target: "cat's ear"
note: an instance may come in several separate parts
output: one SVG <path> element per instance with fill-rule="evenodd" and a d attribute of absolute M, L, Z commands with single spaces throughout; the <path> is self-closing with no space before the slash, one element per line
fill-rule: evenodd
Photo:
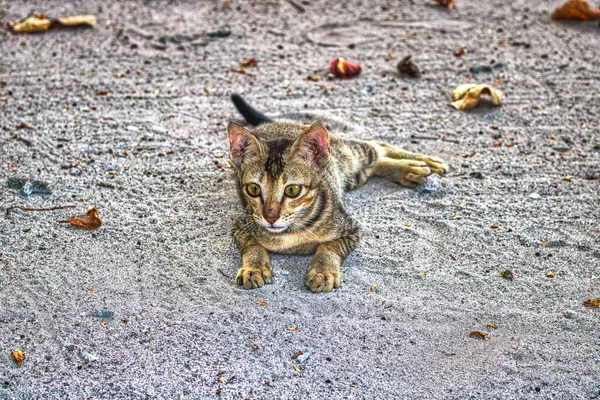
<path fill-rule="evenodd" d="M 230 157 L 234 165 L 239 167 L 243 162 L 260 154 L 261 150 L 261 145 L 257 137 L 242 126 L 230 122 L 227 129 L 230 146 Z"/>
<path fill-rule="evenodd" d="M 311 125 L 309 129 L 300 135 L 296 140 L 292 148 L 292 151 L 295 156 L 299 158 L 313 163 L 320 167 L 324 167 L 327 163 L 329 159 L 330 150 L 329 143 L 329 133 L 323 124 L 317 121 Z"/>

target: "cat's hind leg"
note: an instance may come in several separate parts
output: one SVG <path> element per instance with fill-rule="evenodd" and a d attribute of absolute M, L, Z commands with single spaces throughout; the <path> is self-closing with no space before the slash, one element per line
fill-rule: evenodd
<path fill-rule="evenodd" d="M 448 166 L 440 159 L 436 157 L 415 153 L 408 152 L 399 148 L 383 142 L 373 141 L 368 142 L 376 151 L 379 159 L 385 161 L 386 158 L 396 160 L 413 160 L 426 163 L 431 173 L 435 173 L 439 175 L 445 174 L 448 170 Z M 410 166 L 415 166 L 418 164 L 409 163 Z"/>

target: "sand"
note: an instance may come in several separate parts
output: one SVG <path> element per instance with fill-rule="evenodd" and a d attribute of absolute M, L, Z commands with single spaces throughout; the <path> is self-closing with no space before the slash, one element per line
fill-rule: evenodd
<path fill-rule="evenodd" d="M 313 2 L 301 13 L 287 1 L 243 2 L 78 2 L 50 2 L 0 2 L 0 98 L 0 205 L 42 207 L 71 205 L 75 208 L 44 212 L 2 211 L 0 220 L 0 399 L 315 399 L 319 398 L 444 399 L 585 399 L 600 396 L 599 310 L 583 306 L 585 299 L 600 297 L 600 134 L 599 22 L 559 22 L 548 19 L 555 1 L 458 1 L 457 9 L 447 10 L 430 1 L 390 2 L 387 10 L 377 2 Z M 312 294 L 302 282 L 311 257 L 274 255 L 274 284 L 250 291 L 236 287 L 231 278 L 241 262 L 230 235 L 232 220 L 242 211 L 227 163 L 226 123 L 240 120 L 228 97 L 237 91 L 274 119 L 322 120 L 339 136 L 384 140 L 409 150 L 442 157 L 451 167 L 450 174 L 414 191 L 377 178 L 345 197 L 346 205 L 361 227 L 362 242 L 343 265 L 342 287 L 330 294 Z M 7 32 L 5 25 L 32 11 L 54 16 L 90 13 L 98 16 L 96 29 L 56 30 L 18 37 Z M 449 107 L 453 88 L 469 82 L 494 84 L 506 97 L 501 109 L 487 104 L 467 113 Z M 7 178 L 19 175 L 54 181 L 53 194 L 25 197 L 5 186 Z M 326 80 L 328 62 L 340 55 L 363 65 L 363 75 L 348 81 Z M 97 207 L 104 226 L 90 232 L 57 222 L 85 212 L 88 206 Z M 397 76 L 394 65 L 408 53 L 425 74 L 419 79 Z M 491 73 L 471 74 L 468 68 L 493 62 L 505 65 Z M 207 40 L 206 33 L 230 24 L 232 36 Z M 238 74 L 238 61 L 258 57 L 259 65 Z M 20 368 L 10 360 L 11 350 L 22 349 L 27 357 Z M 472 328 L 489 333 L 489 341 L 467 336 Z M 115 312 L 112 318 L 95 317 L 98 307 Z M 292 358 L 297 352 L 311 353 L 303 364 Z M 506 269 L 513 271 L 512 281 L 499 276 Z M 463 46 L 469 51 L 460 58 L 453 54 Z M 22 121 L 34 129 L 16 129 Z"/>

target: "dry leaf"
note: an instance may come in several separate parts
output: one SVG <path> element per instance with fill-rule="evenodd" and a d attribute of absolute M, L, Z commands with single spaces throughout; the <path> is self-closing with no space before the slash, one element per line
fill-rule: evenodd
<path fill-rule="evenodd" d="M 438 3 L 449 8 L 453 8 L 456 6 L 455 1 L 456 0 L 436 0 Z"/>
<path fill-rule="evenodd" d="M 319 81 L 319 77 L 317 76 L 311 75 L 306 78 L 306 79 L 310 81 L 316 82 Z"/>
<path fill-rule="evenodd" d="M 70 26 L 87 25 L 93 28 L 96 24 L 96 16 L 92 15 L 77 15 L 75 16 L 71 16 L 57 19 L 56 22 L 64 26 Z"/>
<path fill-rule="evenodd" d="M 52 24 L 52 21 L 47 19 L 44 14 L 37 16 L 31 16 L 23 19 L 15 23 L 9 22 L 8 25 L 13 31 L 15 33 L 24 33 L 39 32 L 43 32 L 49 29 Z"/>
<path fill-rule="evenodd" d="M 31 16 L 23 19 L 15 23 L 8 23 L 8 26 L 12 29 L 14 33 L 22 33 L 43 32 L 56 25 L 60 25 L 68 27 L 83 25 L 87 25 L 93 27 L 96 25 L 96 17 L 93 15 L 79 15 L 61 18 L 54 20 L 47 19 L 43 13 L 38 16 Z"/>
<path fill-rule="evenodd" d="M 95 207 L 90 206 L 88 208 L 86 216 L 82 217 L 73 216 L 70 221 L 66 221 L 73 225 L 82 227 L 88 230 L 93 230 L 98 228 L 103 224 L 99 218 L 98 212 Z"/>
<path fill-rule="evenodd" d="M 584 301 L 584 305 L 591 307 L 600 307 L 600 298 L 595 298 L 597 299 L 588 299 Z"/>
<path fill-rule="evenodd" d="M 420 77 L 421 75 L 420 71 L 417 65 L 413 63 L 411 59 L 412 55 L 408 55 L 401 59 L 397 65 L 397 69 L 400 74 L 406 74 L 412 77 Z"/>
<path fill-rule="evenodd" d="M 258 66 L 259 64 L 259 63 L 256 59 L 252 58 L 250 58 L 244 61 L 240 62 L 239 63 L 240 67 L 254 66 Z"/>
<path fill-rule="evenodd" d="M 292 362 L 292 365 L 294 369 L 297 373 L 301 373 L 301 371 L 294 362 L 293 364 Z"/>
<path fill-rule="evenodd" d="M 476 330 L 470 330 L 469 335 L 469 337 L 479 337 L 485 339 L 489 338 L 488 337 L 488 333 L 482 331 Z"/>
<path fill-rule="evenodd" d="M 235 71 L 239 73 L 242 74 L 247 74 L 247 71 L 242 67 L 241 67 Z"/>
<path fill-rule="evenodd" d="M 493 323 L 489 323 L 488 325 L 487 323 L 487 327 L 494 328 L 492 329 L 497 329 L 497 325 Z"/>
<path fill-rule="evenodd" d="M 370 287 L 370 291 L 375 291 L 377 287 L 376 285 L 373 285 Z"/>
<path fill-rule="evenodd" d="M 551 271 L 549 271 L 544 275 L 548 278 L 554 278 L 555 276 L 555 274 Z"/>
<path fill-rule="evenodd" d="M 492 103 L 498 106 L 502 106 L 502 93 L 493 87 L 486 84 L 465 84 L 456 88 L 453 93 L 453 101 L 451 104 L 455 109 L 466 111 L 473 109 L 478 105 L 482 94 L 486 94 L 491 96 Z"/>
<path fill-rule="evenodd" d="M 32 129 L 34 128 L 30 125 L 24 122 L 22 122 L 18 125 L 17 125 L 16 129 Z"/>
<path fill-rule="evenodd" d="M 108 91 L 106 90 L 98 90 L 97 93 L 97 95 L 101 95 L 104 96 L 108 94 Z"/>
<path fill-rule="evenodd" d="M 362 67 L 358 64 L 350 62 L 344 58 L 340 57 L 331 61 L 330 66 L 330 70 L 336 77 L 344 79 L 348 79 L 358 75 L 362 72 Z"/>
<path fill-rule="evenodd" d="M 257 300 L 257 304 L 261 305 L 262 306 L 266 306 L 268 304 L 267 301 L 260 299 L 262 300 Z"/>
<path fill-rule="evenodd" d="M 591 9 L 589 5 L 586 1 L 580 0 L 568 0 L 565 4 L 557 6 L 555 10 L 550 17 L 553 19 L 566 19 L 585 20 L 589 20 L 600 19 L 600 8 L 595 9 Z"/>
<path fill-rule="evenodd" d="M 25 359 L 25 354 L 23 351 L 16 349 L 11 352 L 11 355 L 15 363 L 20 367 Z"/>
<path fill-rule="evenodd" d="M 287 327 L 285 328 L 289 331 L 298 331 L 298 327 L 297 326 L 293 326 L 291 327 Z"/>
<path fill-rule="evenodd" d="M 495 230 L 499 230 L 501 228 L 497 225 L 491 225 L 491 228 Z"/>

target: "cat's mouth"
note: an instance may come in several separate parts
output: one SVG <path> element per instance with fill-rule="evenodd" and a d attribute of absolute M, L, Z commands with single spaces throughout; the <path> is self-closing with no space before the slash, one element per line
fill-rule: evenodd
<path fill-rule="evenodd" d="M 266 229 L 271 233 L 282 233 L 287 230 L 288 227 L 287 226 L 281 227 L 269 226 L 265 226 Z"/>

